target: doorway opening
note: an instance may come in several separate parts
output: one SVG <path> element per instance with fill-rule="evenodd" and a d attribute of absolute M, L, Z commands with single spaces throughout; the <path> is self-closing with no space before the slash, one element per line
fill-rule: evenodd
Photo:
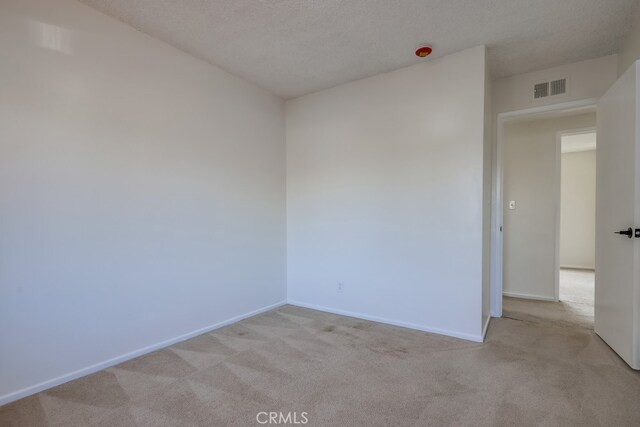
<path fill-rule="evenodd" d="M 595 139 L 596 113 L 594 103 L 583 105 L 508 114 L 498 118 L 498 185 L 496 209 L 496 228 L 503 227 L 497 235 L 500 245 L 494 247 L 500 273 L 495 275 L 500 291 L 493 302 L 499 297 L 504 317 L 568 326 L 578 326 L 593 329 L 593 324 L 595 225 Z"/>
<path fill-rule="evenodd" d="M 596 189 L 596 132 L 594 128 L 588 128 L 560 133 L 560 176 L 560 220 L 559 281 L 558 298 L 561 303 L 565 304 L 571 313 L 575 313 L 575 321 L 593 328 L 595 285 L 595 229 Z"/>

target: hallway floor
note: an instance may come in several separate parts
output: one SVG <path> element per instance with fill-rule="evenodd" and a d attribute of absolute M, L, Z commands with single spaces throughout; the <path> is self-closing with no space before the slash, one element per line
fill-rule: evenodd
<path fill-rule="evenodd" d="M 546 325 L 567 326 L 575 326 L 592 329 L 594 324 L 594 272 L 585 270 L 561 269 L 560 274 L 560 302 L 538 301 L 507 297 L 503 297 L 503 316 L 512 319 L 523 320 Z"/>

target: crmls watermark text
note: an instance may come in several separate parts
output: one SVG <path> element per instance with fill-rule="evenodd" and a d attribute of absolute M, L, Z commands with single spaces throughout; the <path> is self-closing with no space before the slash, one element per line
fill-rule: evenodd
<path fill-rule="evenodd" d="M 292 424 L 296 425 L 301 424 L 308 424 L 307 412 L 285 412 L 269 412 L 263 411 L 257 413 L 256 417 L 256 421 L 260 424 Z"/>

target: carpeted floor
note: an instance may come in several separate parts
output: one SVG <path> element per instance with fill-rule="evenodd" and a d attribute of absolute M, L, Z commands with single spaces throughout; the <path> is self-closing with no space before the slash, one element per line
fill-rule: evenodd
<path fill-rule="evenodd" d="M 593 308 L 595 293 L 595 272 L 592 270 L 566 269 L 562 268 L 560 272 L 559 299 L 562 301 L 578 304 L 584 304 Z"/>
<path fill-rule="evenodd" d="M 493 319 L 484 345 L 290 306 L 274 310 L 35 395 L 0 408 L 0 426 L 198 426 L 255 425 L 258 411 L 297 412 L 299 422 L 304 411 L 310 426 L 533 426 L 640 426 L 640 374 L 628 368 L 593 332 L 579 327 L 561 327 L 510 319 Z"/>
<path fill-rule="evenodd" d="M 568 327 L 577 326 L 593 330 L 594 324 L 594 291 L 595 277 L 594 271 L 567 269 L 561 269 L 559 284 L 559 302 L 544 302 L 524 299 L 503 297 L 503 317 L 555 326 Z"/>

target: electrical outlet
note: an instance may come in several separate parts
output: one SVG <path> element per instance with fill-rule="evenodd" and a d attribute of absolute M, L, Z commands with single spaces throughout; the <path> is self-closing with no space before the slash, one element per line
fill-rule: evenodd
<path fill-rule="evenodd" d="M 343 291 L 344 286 L 343 283 L 338 283 L 337 286 L 337 291 L 338 293 L 342 293 Z"/>

